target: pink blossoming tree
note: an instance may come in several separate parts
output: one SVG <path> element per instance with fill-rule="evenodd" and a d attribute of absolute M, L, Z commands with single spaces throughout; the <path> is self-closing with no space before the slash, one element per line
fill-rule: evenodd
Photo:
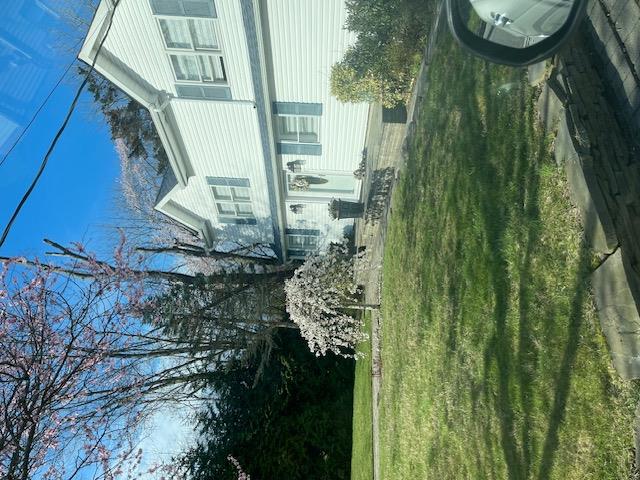
<path fill-rule="evenodd" d="M 127 473 L 126 464 L 136 466 L 135 435 L 140 422 L 158 406 L 189 401 L 206 395 L 206 380 L 212 371 L 268 336 L 269 329 L 286 325 L 280 317 L 264 312 L 252 320 L 248 313 L 251 303 L 261 301 L 253 287 L 279 280 L 283 272 L 277 269 L 248 276 L 240 273 L 223 274 L 207 277 L 153 269 L 136 249 L 127 247 L 123 237 L 111 261 L 99 260 L 80 245 L 67 247 L 49 241 L 64 261 L 46 264 L 24 259 L 4 259 L 0 282 L 0 477 L 12 480 L 76 478 L 85 469 L 98 469 L 101 478 L 114 479 Z M 201 330 L 186 339 L 167 328 L 165 316 L 171 314 L 179 323 L 189 320 Z M 240 310 L 232 310 L 229 301 Z"/>

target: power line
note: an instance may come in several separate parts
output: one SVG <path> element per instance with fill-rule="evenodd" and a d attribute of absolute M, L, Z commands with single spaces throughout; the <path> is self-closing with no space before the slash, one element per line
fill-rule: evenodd
<path fill-rule="evenodd" d="M 4 164 L 7 159 L 14 149 L 22 139 L 36 119 L 55 91 L 56 91 L 71 68 L 75 63 L 75 58 L 67 67 L 52 89 L 49 92 L 33 115 L 30 120 L 8 150 L 0 161 L 0 168 Z"/>
<path fill-rule="evenodd" d="M 58 141 L 64 132 L 73 113 L 76 107 L 81 94 L 88 81 L 90 75 L 93 73 L 98 56 L 112 27 L 116 9 L 119 4 L 119 0 L 116 0 L 113 4 L 113 8 L 105 34 L 99 44 L 94 58 L 84 80 L 78 89 L 73 99 L 62 124 L 50 145 L 32 182 L 19 203 L 6 226 L 0 239 L 0 248 L 3 245 L 10 231 L 22 208 L 30 196 L 42 175 L 48 162 L 50 156 L 56 146 Z"/>

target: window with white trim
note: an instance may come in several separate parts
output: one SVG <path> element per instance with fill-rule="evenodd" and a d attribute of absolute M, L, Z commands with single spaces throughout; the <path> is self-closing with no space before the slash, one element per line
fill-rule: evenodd
<path fill-rule="evenodd" d="M 223 59 L 221 55 L 202 54 L 169 54 L 175 77 L 177 81 L 184 81 L 208 83 L 226 83 L 227 78 Z"/>
<path fill-rule="evenodd" d="M 305 143 L 320 143 L 319 130 L 320 121 L 318 116 L 284 115 L 277 115 L 277 120 L 279 140 L 284 142 Z"/>
<path fill-rule="evenodd" d="M 253 217 L 254 215 L 252 207 L 250 189 L 246 187 L 222 185 L 210 185 L 215 201 L 216 207 L 218 214 L 222 216 L 243 217 Z"/>
<path fill-rule="evenodd" d="M 317 250 L 318 246 L 318 236 L 314 235 L 287 234 L 287 247 L 292 250 L 302 250 L 310 252 Z"/>
<path fill-rule="evenodd" d="M 219 50 L 219 44 L 215 28 L 214 20 L 195 18 L 191 19 L 173 18 L 159 18 L 158 23 L 167 49 L 200 50 Z"/>

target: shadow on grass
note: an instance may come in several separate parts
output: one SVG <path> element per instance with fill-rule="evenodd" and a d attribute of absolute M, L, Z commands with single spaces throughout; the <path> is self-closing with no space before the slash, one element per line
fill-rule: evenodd
<path fill-rule="evenodd" d="M 531 136 L 533 118 L 512 118 L 517 127 L 510 129 L 509 134 L 514 144 L 513 162 L 495 168 L 488 158 L 479 174 L 477 201 L 483 216 L 487 241 L 492 254 L 489 263 L 495 305 L 493 319 L 496 332 L 485 353 L 485 375 L 488 386 L 491 366 L 495 362 L 498 375 L 495 403 L 500 423 L 501 443 L 509 478 L 515 480 L 530 478 L 535 438 L 532 438 L 533 387 L 535 380 L 536 350 L 532 342 L 531 323 L 529 318 L 532 270 L 531 256 L 541 234 L 538 208 L 539 180 L 538 165 L 545 153 L 546 143 L 544 138 L 540 138 L 538 145 L 530 145 L 527 141 Z M 582 248 L 579 261 L 580 268 L 574 283 L 571 314 L 565 339 L 566 346 L 553 389 L 554 399 L 537 476 L 540 480 L 549 478 L 553 466 L 558 445 L 558 432 L 564 418 L 571 381 L 571 375 L 577 354 L 587 284 L 586 277 L 589 260 L 587 250 Z M 506 227 L 511 215 L 523 215 L 521 223 L 528 228 L 521 234 L 525 250 L 518 268 L 519 328 L 517 351 L 514 353 L 507 321 L 510 294 L 514 293 L 503 248 Z M 487 115 L 489 119 L 498 118 L 498 109 L 503 107 L 487 89 L 491 83 L 490 73 L 487 68 L 484 80 L 485 98 L 495 100 L 487 103 Z M 517 440 L 514 419 L 515 405 L 512 396 L 513 382 L 517 382 L 523 419 L 521 438 Z M 518 99 L 521 111 L 525 111 L 525 97 L 521 92 Z M 495 181 L 503 179 L 503 189 L 495 188 Z M 506 192 L 506 196 L 501 196 L 500 191 Z M 511 139 L 504 137 L 505 143 Z M 535 163 L 529 161 L 533 156 Z"/>
<path fill-rule="evenodd" d="M 417 135 L 422 144 L 414 145 L 406 169 L 413 174 L 406 177 L 396 199 L 406 231 L 416 233 L 424 223 L 425 209 L 417 208 L 417 201 L 438 213 L 429 227 L 435 230 L 447 228 L 447 222 L 454 222 L 452 238 L 443 235 L 431 235 L 411 243 L 423 249 L 426 269 L 432 268 L 432 256 L 445 248 L 455 252 L 454 258 L 460 258 L 464 233 L 470 230 L 469 204 L 479 213 L 478 221 L 488 253 L 467 263 L 481 263 L 493 296 L 492 329 L 495 333 L 484 349 L 484 381 L 470 386 L 473 407 L 483 395 L 494 408 L 500 432 L 498 444 L 488 419 L 484 439 L 487 462 L 477 457 L 476 468 L 491 478 L 498 478 L 497 457 L 503 455 L 509 479 L 550 478 L 559 444 L 559 431 L 564 419 L 578 349 L 583 309 L 587 294 L 588 252 L 583 248 L 580 253 L 580 267 L 573 284 L 569 321 L 562 337 L 561 359 L 552 386 L 553 402 L 545 435 L 536 434 L 534 429 L 536 384 L 539 380 L 537 347 L 534 343 L 534 326 L 554 321 L 553 306 L 532 318 L 536 277 L 532 260 L 542 234 L 539 210 L 540 169 L 547 147 L 545 138 L 535 133 L 531 93 L 522 86 L 501 96 L 496 93 L 496 86 L 504 81 L 504 72 L 485 65 L 483 69 L 471 61 L 464 61 L 456 73 L 456 86 L 435 78 L 430 85 L 441 90 L 432 94 L 439 105 L 430 105 L 434 115 L 419 125 L 423 132 Z M 446 277 L 448 282 L 431 281 L 433 289 L 422 302 L 428 306 L 430 295 L 436 296 L 440 293 L 449 298 L 451 320 L 444 332 L 447 349 L 453 353 L 458 349 L 465 313 L 458 310 L 466 293 L 464 275 L 455 261 L 441 271 L 430 271 L 431 278 Z M 508 261 L 513 259 L 505 250 L 508 235 L 515 235 L 522 248 L 517 264 L 510 269 Z M 457 107 L 461 118 L 453 143 L 447 144 L 438 134 L 451 128 L 452 116 Z M 442 158 L 429 158 L 432 144 L 446 147 Z M 516 325 L 507 320 L 513 313 L 512 298 L 518 298 Z M 433 445 L 428 455 L 434 463 L 443 445 Z M 440 185 L 446 193 L 440 197 L 434 196 Z M 474 280 L 485 280 L 472 273 L 466 275 Z M 480 107 L 478 98 L 486 102 Z"/>

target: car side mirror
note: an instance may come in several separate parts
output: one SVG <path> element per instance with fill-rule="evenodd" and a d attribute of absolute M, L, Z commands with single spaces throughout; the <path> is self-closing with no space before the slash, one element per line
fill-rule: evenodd
<path fill-rule="evenodd" d="M 448 21 L 452 34 L 461 45 L 472 53 L 491 62 L 514 66 L 527 66 L 548 58 L 566 43 L 583 19 L 586 11 L 587 0 L 446 0 L 446 6 Z"/>

